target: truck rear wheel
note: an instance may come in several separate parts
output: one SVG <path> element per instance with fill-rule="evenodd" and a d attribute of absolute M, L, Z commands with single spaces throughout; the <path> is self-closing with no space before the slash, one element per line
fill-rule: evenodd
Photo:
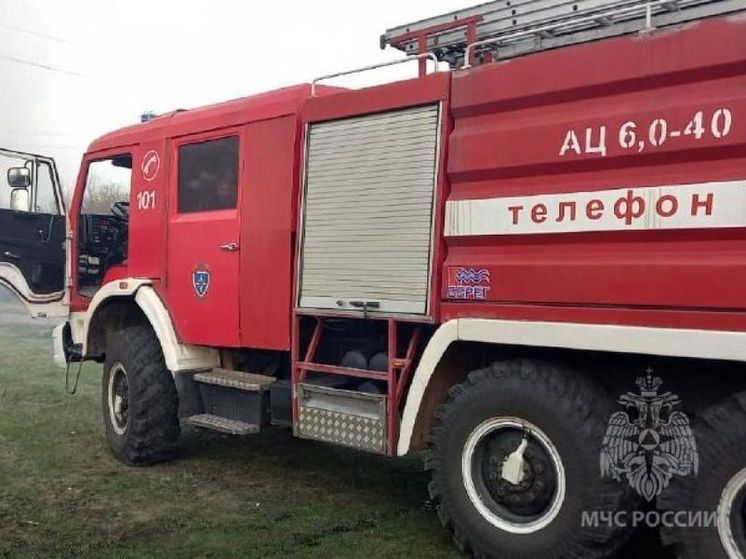
<path fill-rule="evenodd" d="M 522 360 L 498 363 L 470 374 L 466 382 L 451 388 L 448 402 L 438 409 L 432 434 L 428 468 L 434 471 L 429 493 L 437 504 L 441 523 L 451 529 L 459 549 L 479 557 L 522 558 L 561 558 L 602 557 L 612 553 L 624 542 L 626 530 L 603 523 L 583 525 L 584 514 L 626 509 L 631 502 L 629 490 L 622 484 L 603 480 L 599 472 L 600 450 L 612 401 L 589 381 L 553 365 Z"/>
<path fill-rule="evenodd" d="M 675 479 L 659 499 L 659 508 L 669 511 L 685 511 L 687 520 L 693 512 L 693 518 L 703 519 L 709 514 L 716 513 L 714 526 L 682 526 L 663 528 L 664 542 L 676 545 L 677 556 L 683 559 L 705 558 L 712 559 L 744 559 L 746 553 L 746 393 L 742 393 L 705 411 L 695 424 L 694 431 L 699 453 L 699 476 Z"/>
<path fill-rule="evenodd" d="M 172 376 L 166 367 L 159 342 L 151 329 L 146 326 L 131 326 L 114 333 L 108 338 L 102 388 L 103 420 L 107 439 L 112 452 L 117 459 L 128 465 L 145 465 L 168 459 L 171 455 L 180 431 L 178 419 L 178 396 Z"/>

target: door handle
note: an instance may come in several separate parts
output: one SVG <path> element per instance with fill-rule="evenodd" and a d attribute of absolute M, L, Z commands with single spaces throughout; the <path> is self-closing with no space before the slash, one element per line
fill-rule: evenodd
<path fill-rule="evenodd" d="M 3 256 L 8 259 L 20 260 L 20 257 L 16 254 L 10 251 L 3 251 Z"/>
<path fill-rule="evenodd" d="M 233 252 L 235 252 L 239 250 L 239 244 L 235 242 L 231 242 L 229 243 L 221 244 L 219 248 L 224 251 Z"/>
<path fill-rule="evenodd" d="M 380 309 L 380 302 L 376 301 L 358 301 L 349 301 L 349 305 L 355 308 L 363 309 L 363 316 L 366 320 L 368 317 L 368 312 L 371 310 L 376 310 Z"/>

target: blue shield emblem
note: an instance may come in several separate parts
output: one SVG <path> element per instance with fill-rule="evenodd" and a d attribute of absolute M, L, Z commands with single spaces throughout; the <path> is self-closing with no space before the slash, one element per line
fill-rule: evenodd
<path fill-rule="evenodd" d="M 193 270 L 193 286 L 197 296 L 201 298 L 206 296 L 208 292 L 209 288 L 210 280 L 210 274 L 209 270 L 199 269 Z"/>

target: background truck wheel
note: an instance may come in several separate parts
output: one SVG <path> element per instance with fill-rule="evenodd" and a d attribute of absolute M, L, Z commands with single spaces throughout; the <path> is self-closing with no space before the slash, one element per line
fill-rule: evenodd
<path fill-rule="evenodd" d="M 746 554 L 746 393 L 742 393 L 704 411 L 695 424 L 694 432 L 699 454 L 699 475 L 673 479 L 670 487 L 659 498 L 658 505 L 662 510 L 710 513 L 717 511 L 716 526 L 662 528 L 664 542 L 675 545 L 678 557 L 685 559 L 743 559 Z"/>
<path fill-rule="evenodd" d="M 159 343 L 152 330 L 144 325 L 125 328 L 112 334 L 107 341 L 106 360 L 102 384 L 103 418 L 106 436 L 114 456 L 123 463 L 130 465 L 145 465 L 168 459 L 171 455 L 180 431 L 178 419 L 178 396 L 171 373 L 167 370 Z"/>
<path fill-rule="evenodd" d="M 552 365 L 523 360 L 498 363 L 470 374 L 466 382 L 451 388 L 449 401 L 437 410 L 427 467 L 434 471 L 430 487 L 431 498 L 437 503 L 441 522 L 452 530 L 457 546 L 477 557 L 524 558 L 566 558 L 603 557 L 612 553 L 625 541 L 626 531 L 602 523 L 597 526 L 582 526 L 583 512 L 627 510 L 634 501 L 628 488 L 622 484 L 602 479 L 599 469 L 600 449 L 613 402 L 598 387 L 575 374 Z M 516 453 L 523 448 L 523 461 Z"/>

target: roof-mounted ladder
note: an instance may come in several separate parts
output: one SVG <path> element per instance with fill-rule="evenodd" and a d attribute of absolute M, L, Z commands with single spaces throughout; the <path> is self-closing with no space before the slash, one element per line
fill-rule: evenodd
<path fill-rule="evenodd" d="M 462 65 L 468 67 L 477 61 L 510 58 L 536 52 L 714 16 L 746 9 L 746 0 L 550 0 L 502 0 L 487 3 L 390 29 L 381 37 L 381 48 L 389 45 L 411 55 L 429 52 L 454 67 Z"/>

